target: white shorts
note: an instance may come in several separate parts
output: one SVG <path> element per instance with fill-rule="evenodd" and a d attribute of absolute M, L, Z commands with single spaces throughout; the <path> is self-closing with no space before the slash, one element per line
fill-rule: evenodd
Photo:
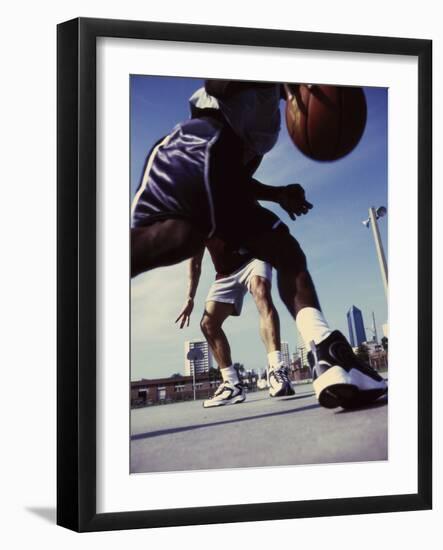
<path fill-rule="evenodd" d="M 257 259 L 253 259 L 244 266 L 230 275 L 216 280 L 212 285 L 206 298 L 206 302 L 210 301 L 234 304 L 234 313 L 231 315 L 240 316 L 245 295 L 250 289 L 251 280 L 255 276 L 259 276 L 268 280 L 271 285 L 272 281 L 272 265 Z"/>

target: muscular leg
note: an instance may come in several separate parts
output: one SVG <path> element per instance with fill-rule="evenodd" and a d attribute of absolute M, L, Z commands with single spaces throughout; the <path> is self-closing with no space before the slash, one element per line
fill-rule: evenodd
<path fill-rule="evenodd" d="M 201 321 L 201 328 L 206 338 L 214 356 L 219 366 L 223 381 L 214 393 L 213 397 L 203 402 L 204 408 L 228 404 L 242 403 L 246 397 L 245 391 L 240 379 L 237 371 L 232 364 L 229 342 L 221 327 L 226 318 L 233 312 L 234 308 L 233 304 L 212 301 L 206 302 L 206 308 Z"/>
<path fill-rule="evenodd" d="M 252 278 L 250 285 L 250 290 L 258 309 L 260 318 L 260 332 L 268 354 L 268 359 L 269 369 L 267 369 L 267 375 L 269 387 L 269 394 L 273 397 L 293 395 L 295 393 L 287 375 L 281 352 L 280 331 L 278 314 L 272 301 L 271 288 L 270 282 L 265 278 L 258 276 Z"/>
<path fill-rule="evenodd" d="M 146 271 L 159 267 L 176 264 L 192 256 L 200 250 L 204 243 L 204 236 L 186 221 L 181 219 L 168 219 L 143 227 L 136 227 L 131 229 L 131 276 L 134 277 Z"/>
<path fill-rule="evenodd" d="M 206 305 L 205 311 L 202 318 L 200 326 L 205 337 L 220 368 L 222 369 L 232 365 L 232 361 L 229 343 L 227 339 L 226 335 L 222 329 L 222 325 L 226 318 L 233 313 L 234 308 L 233 304 L 212 301 L 208 301 Z"/>
<path fill-rule="evenodd" d="M 278 288 L 282 300 L 294 319 L 299 311 L 305 307 L 320 308 L 314 285 L 307 269 L 306 258 L 299 244 L 286 229 L 277 228 L 262 235 L 256 240 L 251 239 L 244 244 L 254 256 L 271 264 L 277 271 Z"/>
<path fill-rule="evenodd" d="M 260 333 L 268 354 L 281 349 L 279 317 L 272 300 L 271 289 L 270 283 L 265 277 L 255 276 L 251 279 L 250 290 L 258 310 L 260 321 Z"/>

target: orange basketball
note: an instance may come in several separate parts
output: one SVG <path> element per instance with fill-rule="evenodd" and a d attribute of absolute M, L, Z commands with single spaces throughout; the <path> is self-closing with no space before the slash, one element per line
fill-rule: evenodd
<path fill-rule="evenodd" d="M 322 85 L 291 85 L 285 88 L 291 91 L 287 98 L 286 111 L 286 121 L 289 134 L 294 144 L 307 156 L 314 160 L 321 161 L 332 161 L 343 157 L 352 151 L 360 140 L 366 124 L 367 112 L 366 102 L 363 90 L 359 87 L 349 87 Z"/>

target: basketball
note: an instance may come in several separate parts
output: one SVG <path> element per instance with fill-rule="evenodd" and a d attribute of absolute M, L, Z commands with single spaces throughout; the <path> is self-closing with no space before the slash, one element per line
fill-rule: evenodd
<path fill-rule="evenodd" d="M 322 161 L 334 161 L 347 155 L 355 148 L 362 136 L 366 123 L 367 111 L 366 102 L 363 90 L 359 87 L 347 87 L 324 85 L 302 85 L 285 85 L 287 97 L 286 108 L 286 122 L 289 134 L 293 142 L 301 152 L 313 160 Z"/>

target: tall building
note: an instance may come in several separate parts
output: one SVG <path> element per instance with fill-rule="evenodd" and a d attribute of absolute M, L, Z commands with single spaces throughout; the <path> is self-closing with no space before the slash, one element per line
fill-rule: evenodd
<path fill-rule="evenodd" d="M 347 318 L 349 333 L 350 342 L 352 347 L 356 347 L 360 345 L 366 341 L 366 336 L 362 313 L 360 309 L 353 305 L 347 313 Z"/>
<path fill-rule="evenodd" d="M 196 375 L 207 373 L 213 365 L 212 360 L 212 355 L 206 340 L 193 340 L 189 341 L 185 341 L 184 348 L 185 370 L 185 375 L 188 376 L 193 375 L 194 371 Z M 188 355 L 191 350 L 196 350 L 195 355 L 196 353 L 197 358 L 188 359 Z"/>
<path fill-rule="evenodd" d="M 288 368 L 290 367 L 291 363 L 290 355 L 289 350 L 289 346 L 288 342 L 281 341 L 281 348 L 282 358 L 284 365 Z"/>

